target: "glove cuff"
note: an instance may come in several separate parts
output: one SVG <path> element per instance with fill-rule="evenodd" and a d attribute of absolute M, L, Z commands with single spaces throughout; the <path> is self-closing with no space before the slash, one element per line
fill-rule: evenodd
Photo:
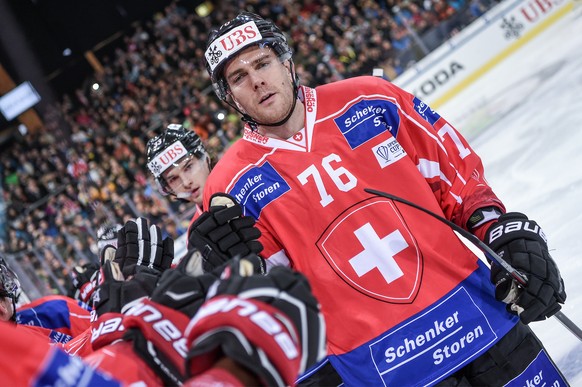
<path fill-rule="evenodd" d="M 183 334 L 189 321 L 187 316 L 177 311 L 147 299 L 146 298 L 132 307 L 125 315 L 123 324 L 128 332 L 123 339 L 134 341 L 134 347 L 139 348 L 138 353 L 152 368 L 157 370 L 157 374 L 169 383 L 174 384 L 183 379 L 184 371 L 184 364 L 187 350 L 185 338 Z M 150 342 L 154 349 L 147 349 Z"/>
<path fill-rule="evenodd" d="M 82 285 L 75 293 L 75 299 L 79 300 L 87 304 L 91 301 L 91 297 L 96 287 L 96 283 L 94 281 L 90 280 Z"/>
<path fill-rule="evenodd" d="M 119 313 L 106 313 L 96 319 L 91 324 L 91 345 L 94 351 L 111 343 L 119 339 L 121 339 L 125 331 L 123 324 L 123 314 Z"/>

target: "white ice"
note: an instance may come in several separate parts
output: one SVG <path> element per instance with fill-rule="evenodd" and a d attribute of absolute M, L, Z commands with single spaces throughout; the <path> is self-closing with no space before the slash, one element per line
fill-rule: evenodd
<path fill-rule="evenodd" d="M 474 149 L 483 159 L 486 177 L 496 193 L 504 202 L 508 210 L 522 212 L 540 223 L 548 237 L 550 250 L 560 269 L 565 282 L 568 298 L 562 310 L 577 326 L 582 327 L 582 60 L 582 6 L 578 8 L 544 31 L 437 110 L 468 138 Z M 555 318 L 530 324 L 571 384 L 582 386 L 582 342 L 574 336 Z"/>

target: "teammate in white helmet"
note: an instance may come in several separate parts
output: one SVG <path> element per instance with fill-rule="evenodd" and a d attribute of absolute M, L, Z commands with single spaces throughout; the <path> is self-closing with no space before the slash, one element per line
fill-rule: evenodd
<path fill-rule="evenodd" d="M 177 124 L 169 124 L 163 133 L 149 140 L 147 144 L 147 165 L 154 177 L 161 192 L 179 199 L 195 203 L 199 208 L 202 204 L 202 196 L 204 185 L 211 169 L 211 159 L 200 138 L 196 133 Z"/>
<path fill-rule="evenodd" d="M 205 252 L 201 270 L 208 271 L 222 264 L 238 254 L 245 255 L 252 251 L 258 254 L 263 248 L 256 240 L 261 233 L 254 227 L 254 218 L 247 216 L 241 218 L 242 210 L 233 198 L 222 195 L 207 201 L 212 210 L 202 212 L 203 188 L 214 164 L 198 135 L 180 125 L 170 123 L 163 133 L 149 140 L 147 146 L 147 165 L 154 177 L 161 192 L 181 200 L 196 203 L 196 210 L 188 229 L 188 248 L 191 249 L 196 246 Z M 209 248 L 208 241 L 204 241 L 204 237 L 209 237 L 214 248 Z"/>

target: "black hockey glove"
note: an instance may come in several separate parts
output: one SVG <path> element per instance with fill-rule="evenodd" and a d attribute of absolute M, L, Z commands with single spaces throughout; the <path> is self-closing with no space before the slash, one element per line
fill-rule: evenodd
<path fill-rule="evenodd" d="M 212 284 L 218 280 L 218 275 L 211 273 L 196 275 L 197 271 L 193 264 L 196 260 L 201 259 L 200 252 L 196 251 L 195 254 L 185 257 L 176 268 L 167 270 L 162 275 L 156 287 L 151 296 L 151 300 L 180 312 L 191 318 L 195 315 L 201 305 L 205 302 L 208 290 Z"/>
<path fill-rule="evenodd" d="M 323 358 L 326 354 L 325 324 L 317 302 L 305 277 L 301 274 L 284 267 L 275 267 L 266 275 L 241 276 L 239 270 L 247 271 L 244 264 L 239 263 L 228 266 L 228 270 L 215 288 L 216 294 L 203 305 L 189 325 L 186 332 L 189 349 L 187 358 L 186 371 L 192 376 L 198 375 L 209 369 L 221 357 L 226 356 L 247 368 L 257 375 L 265 385 L 273 386 L 294 385 L 297 376 Z"/>
<path fill-rule="evenodd" d="M 545 235 L 542 230 L 536 222 L 528 219 L 524 214 L 513 212 L 502 215 L 487 231 L 485 241 L 489 246 L 493 250 L 513 267 L 526 276 L 528 281 L 524 289 L 520 287 L 506 271 L 494 262 L 491 266 L 491 280 L 495 285 L 495 295 L 497 300 L 502 301 L 508 304 L 508 310 L 518 313 L 522 322 L 527 324 L 533 321 L 543 320 L 553 315 L 561 309 L 561 304 L 565 303 L 566 297 L 564 284 L 556 264 L 549 253 Z"/>
<path fill-rule="evenodd" d="M 90 302 L 93 293 L 97 285 L 97 275 L 100 268 L 98 264 L 94 263 L 88 263 L 81 266 L 74 266 L 70 274 L 72 282 L 72 286 L 69 292 L 70 297 L 87 304 Z"/>
<path fill-rule="evenodd" d="M 186 340 L 184 333 L 190 318 L 178 311 L 148 299 L 143 299 L 128 311 L 123 318 L 123 325 L 126 331 L 122 340 L 133 342 L 133 351 L 141 357 L 154 373 L 162 379 L 164 386 L 172 386 L 181 385 L 185 377 L 185 359 L 187 351 Z"/>
<path fill-rule="evenodd" d="M 131 305 L 135 301 L 141 298 L 150 296 L 155 288 L 159 278 L 160 274 L 154 271 L 144 270 L 140 271 L 128 279 L 124 277 L 117 263 L 118 262 L 107 261 L 102 268 L 98 279 L 99 283 L 93 295 L 93 309 L 99 317 L 107 313 L 124 313 Z"/>
<path fill-rule="evenodd" d="M 245 256 L 251 253 L 258 254 L 263 248 L 258 239 L 261 233 L 255 226 L 255 219 L 250 216 L 242 216 L 242 207 L 230 196 L 226 194 L 214 194 L 210 200 L 209 210 L 203 213 L 192 225 L 189 230 L 188 243 L 189 252 L 196 248 L 201 252 L 203 260 L 202 267 L 205 272 L 209 272 L 223 264 L 235 256 Z"/>
<path fill-rule="evenodd" d="M 148 229 L 148 223 L 146 219 L 140 217 L 135 220 L 129 220 L 125 224 L 118 232 L 117 247 L 113 261 L 118 264 L 125 279 L 127 279 L 131 276 L 142 270 L 159 272 L 159 274 L 170 267 L 174 256 L 173 238 L 168 237 L 162 240 L 162 233 L 160 228 L 155 225 L 151 225 Z M 111 247 L 105 249 L 104 255 L 111 251 Z"/>
<path fill-rule="evenodd" d="M 98 279 L 99 284 L 92 297 L 93 307 L 91 323 L 91 344 L 94 351 L 122 337 L 125 332 L 121 324 L 124 313 L 141 300 L 146 298 L 153 292 L 159 277 L 159 273 L 143 270 L 138 272 L 129 279 L 125 279 L 117 263 L 112 261 L 106 261 L 102 267 Z"/>

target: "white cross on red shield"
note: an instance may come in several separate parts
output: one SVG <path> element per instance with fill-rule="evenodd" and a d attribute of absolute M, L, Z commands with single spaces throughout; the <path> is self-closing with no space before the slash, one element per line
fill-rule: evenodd
<path fill-rule="evenodd" d="M 331 267 L 344 281 L 357 290 L 371 297 L 391 303 L 411 303 L 418 293 L 423 273 L 423 258 L 417 243 L 399 212 L 390 200 L 382 198 L 373 198 L 348 209 L 335 220 L 317 242 L 318 247 Z"/>

